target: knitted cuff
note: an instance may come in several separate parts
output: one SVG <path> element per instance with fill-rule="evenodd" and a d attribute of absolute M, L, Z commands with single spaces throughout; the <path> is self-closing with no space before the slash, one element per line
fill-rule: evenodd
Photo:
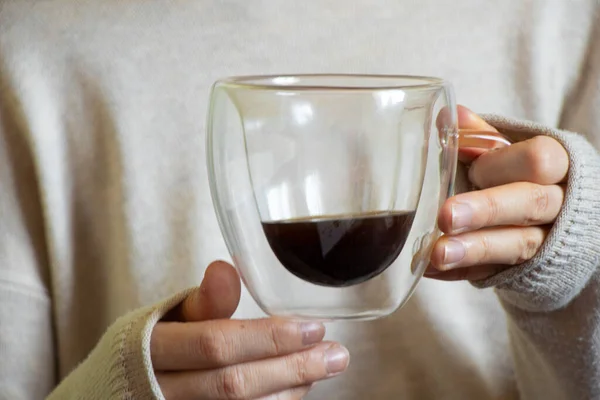
<path fill-rule="evenodd" d="M 153 399 L 164 400 L 153 370 L 150 354 L 150 340 L 153 327 L 167 312 L 181 302 L 194 289 L 188 289 L 153 306 L 136 310 L 120 318 L 112 325 L 108 329 L 90 355 L 70 374 L 59 385 L 50 395 L 47 399 L 88 399 L 92 400 L 127 399 Z"/>
<path fill-rule="evenodd" d="M 499 296 L 506 302 L 528 311 L 550 311 L 564 307 L 575 298 L 586 285 L 600 263 L 600 156 L 593 146 L 582 136 L 571 132 L 557 130 L 532 122 L 515 120 L 493 115 L 484 115 L 483 119 L 516 142 L 538 135 L 544 135 L 554 138 L 562 144 L 569 154 L 570 166 L 564 204 L 560 213 L 544 244 L 535 257 L 527 262 L 504 271 L 484 280 L 471 283 L 480 288 L 495 287 Z"/>

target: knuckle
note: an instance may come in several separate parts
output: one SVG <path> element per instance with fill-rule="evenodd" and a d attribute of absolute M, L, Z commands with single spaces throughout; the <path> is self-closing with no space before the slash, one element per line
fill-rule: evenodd
<path fill-rule="evenodd" d="M 487 214 L 484 226 L 490 226 L 495 224 L 499 217 L 501 213 L 501 207 L 497 199 L 492 195 L 487 192 L 484 196 L 485 205 L 487 212 Z M 481 192 L 484 193 L 486 192 Z"/>
<path fill-rule="evenodd" d="M 200 357 L 205 359 L 217 365 L 224 365 L 228 364 L 232 357 L 233 353 L 233 345 L 223 332 L 217 329 L 204 330 L 192 343 L 192 354 L 196 354 Z"/>
<path fill-rule="evenodd" d="M 525 155 L 525 162 L 531 176 L 530 175 L 531 180 L 538 182 L 545 182 L 552 169 L 555 162 L 553 154 L 552 148 L 554 139 L 543 136 L 537 136 L 531 139 L 531 145 L 527 147 Z"/>
<path fill-rule="evenodd" d="M 493 255 L 493 245 L 489 236 L 484 234 L 480 237 L 479 241 L 480 253 L 476 264 L 482 264 L 487 262 L 492 259 Z"/>
<path fill-rule="evenodd" d="M 548 192 L 544 188 L 543 186 L 538 185 L 534 185 L 530 192 L 529 197 L 529 209 L 530 211 L 523 222 L 523 225 L 537 225 L 543 223 L 546 212 L 547 212 L 550 200 Z"/>
<path fill-rule="evenodd" d="M 224 369 L 217 375 L 216 390 L 217 397 L 220 398 L 230 400 L 241 400 L 247 398 L 247 380 L 238 366 Z"/>
<path fill-rule="evenodd" d="M 529 260 L 534 257 L 537 253 L 541 244 L 541 243 L 538 237 L 531 234 L 525 233 L 520 237 L 519 246 L 519 256 L 515 259 L 514 264 L 520 264 Z"/>
<path fill-rule="evenodd" d="M 269 335 L 269 340 L 273 350 L 273 353 L 277 355 L 282 354 L 288 346 L 286 346 L 286 343 L 289 338 L 297 332 L 290 331 L 294 328 L 288 324 L 269 324 L 267 327 Z"/>
<path fill-rule="evenodd" d="M 310 362 L 310 352 L 302 352 L 288 358 L 287 365 L 288 370 L 291 371 L 292 376 L 294 381 L 294 384 L 299 385 L 305 384 L 311 381 L 311 374 L 309 366 Z"/>

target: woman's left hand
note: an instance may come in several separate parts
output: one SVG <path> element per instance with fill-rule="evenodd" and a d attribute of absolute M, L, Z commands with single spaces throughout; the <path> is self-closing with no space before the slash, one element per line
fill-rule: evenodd
<path fill-rule="evenodd" d="M 430 265 L 425 273 L 426 277 L 442 280 L 482 280 L 510 267 L 524 262 L 534 257 L 542 245 L 563 204 L 565 189 L 565 182 L 569 167 L 569 159 L 566 151 L 558 141 L 544 136 L 538 136 L 500 149 L 481 154 L 470 164 L 469 179 L 479 190 L 460 194 L 448 199 L 440 210 L 438 224 L 444 235 L 434 245 Z M 459 128 L 498 132 L 468 109 L 459 106 Z"/>

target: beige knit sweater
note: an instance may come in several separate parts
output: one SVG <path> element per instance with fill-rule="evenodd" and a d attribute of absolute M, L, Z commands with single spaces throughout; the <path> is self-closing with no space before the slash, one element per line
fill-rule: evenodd
<path fill-rule="evenodd" d="M 325 72 L 403 73 L 441 76 L 453 82 L 460 102 L 478 110 L 537 122 L 541 125 L 489 117 L 490 122 L 519 139 L 540 133 L 556 136 L 568 149 L 572 163 L 566 204 L 545 246 L 533 261 L 492 278 L 479 289 L 468 284 L 424 281 L 407 306 L 390 318 L 366 323 L 340 323 L 329 326 L 328 337 L 348 345 L 353 359 L 347 374 L 315 386 L 309 399 L 600 399 L 600 333 L 600 157 L 592 145 L 600 146 L 600 34 L 594 0 L 453 0 L 322 0 L 313 2 L 260 0 L 0 0 L 0 399 L 162 399 L 149 360 L 148 339 L 154 323 L 184 295 L 184 289 L 200 282 L 205 266 L 214 258 L 228 258 L 208 193 L 204 154 L 204 121 L 209 86 L 217 77 L 249 73 Z M 262 315 L 246 292 L 235 317 L 256 317 Z"/>

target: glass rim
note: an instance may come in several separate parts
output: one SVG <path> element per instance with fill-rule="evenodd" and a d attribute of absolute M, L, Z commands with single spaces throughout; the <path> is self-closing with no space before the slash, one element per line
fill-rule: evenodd
<path fill-rule="evenodd" d="M 233 88 L 254 90 L 293 91 L 323 90 L 332 91 L 374 91 L 397 90 L 415 90 L 438 89 L 448 86 L 448 82 L 441 78 L 429 76 L 411 75 L 376 74 L 330 73 L 302 73 L 298 74 L 283 74 L 249 75 L 232 76 L 220 79 L 215 84 Z M 341 85 L 330 82 L 337 79 L 350 79 L 363 80 L 365 84 L 349 85 Z M 301 80 L 318 80 L 324 83 L 303 84 Z M 399 82 L 395 85 L 393 81 Z"/>

